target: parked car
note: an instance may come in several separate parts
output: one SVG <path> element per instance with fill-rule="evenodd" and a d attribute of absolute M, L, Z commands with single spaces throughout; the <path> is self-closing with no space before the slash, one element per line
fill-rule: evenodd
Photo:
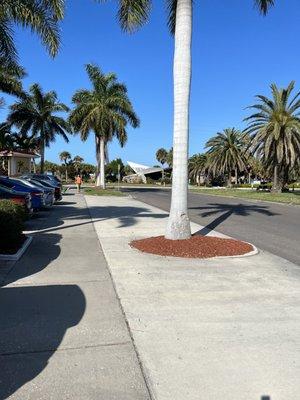
<path fill-rule="evenodd" d="M 44 187 L 52 189 L 54 189 L 54 195 L 55 201 L 58 201 L 62 199 L 61 185 L 55 185 L 53 182 L 53 184 L 44 180 L 40 180 L 31 178 L 28 178 L 29 182 L 36 184 L 38 183 Z"/>
<path fill-rule="evenodd" d="M 61 187 L 62 187 L 62 183 L 61 182 L 55 175 L 41 174 L 28 173 L 21 176 L 21 178 L 30 178 L 38 180 L 42 180 L 55 185 L 55 186 L 58 185 Z"/>
<path fill-rule="evenodd" d="M 0 185 L 0 199 L 7 199 L 12 201 L 17 204 L 19 204 L 23 206 L 26 212 L 27 212 L 32 215 L 33 210 L 31 200 L 31 196 L 29 193 L 23 192 L 18 192 L 14 190 L 6 188 L 6 187 Z"/>
<path fill-rule="evenodd" d="M 44 199 L 44 193 L 42 189 L 29 187 L 16 180 L 6 177 L 0 176 L 0 185 L 1 185 L 9 189 L 11 189 L 17 192 L 26 192 L 30 194 L 31 195 L 31 199 L 32 207 L 34 210 L 38 210 L 45 206 Z"/>
<path fill-rule="evenodd" d="M 33 183 L 29 180 L 18 178 L 13 178 L 21 183 L 28 186 L 32 188 L 36 188 L 42 190 L 44 193 L 44 201 L 45 207 L 49 207 L 52 206 L 55 200 L 55 194 L 54 196 L 55 189 L 53 188 L 49 188 L 43 185 L 36 181 Z"/>

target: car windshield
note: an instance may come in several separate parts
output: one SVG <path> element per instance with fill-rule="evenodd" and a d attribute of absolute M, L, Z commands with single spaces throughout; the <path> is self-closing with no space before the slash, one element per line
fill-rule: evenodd
<path fill-rule="evenodd" d="M 40 182 L 42 181 L 37 181 L 33 179 L 32 178 L 31 183 L 33 183 L 35 185 L 43 187 L 52 188 L 53 188 L 48 182 L 44 181 Z"/>
<path fill-rule="evenodd" d="M 37 187 L 36 186 L 30 182 L 24 179 L 25 180 L 21 179 L 15 179 L 14 181 L 18 182 L 19 183 L 27 186 L 33 188 Z"/>

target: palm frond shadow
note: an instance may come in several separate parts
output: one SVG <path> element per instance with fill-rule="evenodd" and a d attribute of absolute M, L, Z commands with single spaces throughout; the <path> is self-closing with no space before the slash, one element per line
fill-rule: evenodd
<path fill-rule="evenodd" d="M 271 211 L 270 211 L 268 206 L 257 205 L 249 204 L 250 205 L 242 204 L 227 204 L 211 203 L 206 206 L 198 207 L 192 207 L 188 209 L 203 211 L 198 214 L 202 217 L 207 217 L 215 215 L 219 215 L 215 219 L 194 234 L 197 235 L 206 235 L 217 227 L 230 217 L 234 215 L 241 216 L 249 216 L 254 213 L 257 213 L 271 217 L 271 216 L 280 215 Z"/>
<path fill-rule="evenodd" d="M 137 218 L 166 218 L 168 214 L 161 213 L 153 214 L 147 207 L 109 206 L 92 206 L 88 208 L 93 220 L 87 218 L 86 209 L 79 213 L 77 208 L 72 206 L 67 206 L 74 203 L 70 202 L 65 203 L 60 202 L 57 206 L 61 211 L 57 217 L 53 219 L 47 218 L 47 212 L 39 213 L 37 219 L 41 219 L 42 228 L 38 232 L 47 233 L 54 232 L 79 226 L 107 220 L 112 219 L 118 219 L 119 224 L 116 228 L 121 228 L 133 226 L 137 224 Z M 27 231 L 36 230 L 37 224 L 36 218 L 27 223 Z M 73 220 L 77 222 L 73 224 L 68 223 Z M 85 220 L 82 223 L 77 221 L 81 219 Z"/>

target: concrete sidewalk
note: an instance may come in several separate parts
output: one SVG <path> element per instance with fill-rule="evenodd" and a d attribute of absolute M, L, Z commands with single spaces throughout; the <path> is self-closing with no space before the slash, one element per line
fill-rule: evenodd
<path fill-rule="evenodd" d="M 157 400 L 286 400 L 299 398 L 300 386 L 300 268 L 285 260 L 264 252 L 251 257 L 213 260 L 191 260 L 143 254 L 129 247 L 128 243 L 133 239 L 164 234 L 167 214 L 156 208 L 129 198 L 85 196 L 107 261 L 153 396 Z M 193 223 L 193 230 L 197 231 L 202 228 Z"/>
<path fill-rule="evenodd" d="M 149 395 L 123 314 L 113 286 L 101 248 L 87 209 L 84 196 L 70 194 L 59 204 L 50 211 L 41 213 L 29 223 L 28 230 L 35 231 L 33 242 L 21 260 L 13 266 L 6 264 L 0 271 L 3 286 L 0 290 L 0 399 L 33 400 L 149 400 Z"/>

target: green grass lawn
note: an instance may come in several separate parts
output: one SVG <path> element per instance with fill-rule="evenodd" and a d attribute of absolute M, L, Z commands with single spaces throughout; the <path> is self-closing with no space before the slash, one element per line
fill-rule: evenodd
<path fill-rule="evenodd" d="M 261 192 L 254 190 L 225 189 L 208 189 L 194 188 L 189 190 L 192 192 L 202 194 L 222 196 L 225 197 L 234 197 L 243 199 L 256 200 L 267 201 L 300 205 L 300 191 L 291 192 L 287 193 L 280 193 L 278 194 L 266 192 Z"/>
<path fill-rule="evenodd" d="M 121 192 L 117 190 L 112 189 L 108 189 L 102 190 L 104 189 L 93 187 L 89 187 L 91 188 L 86 188 L 85 187 L 84 192 L 86 195 L 105 196 L 123 196 L 125 195 Z"/>

